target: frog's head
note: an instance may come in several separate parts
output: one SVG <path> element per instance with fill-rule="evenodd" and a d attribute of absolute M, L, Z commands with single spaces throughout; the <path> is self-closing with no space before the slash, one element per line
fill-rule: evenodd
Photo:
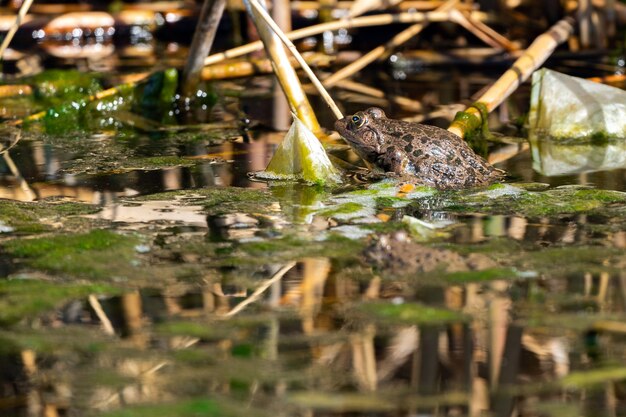
<path fill-rule="evenodd" d="M 386 118 L 384 111 L 376 106 L 343 118 L 335 122 L 335 128 L 354 150 L 360 156 L 367 161 L 372 162 L 382 153 L 384 153 L 385 135 L 380 122 Z"/>

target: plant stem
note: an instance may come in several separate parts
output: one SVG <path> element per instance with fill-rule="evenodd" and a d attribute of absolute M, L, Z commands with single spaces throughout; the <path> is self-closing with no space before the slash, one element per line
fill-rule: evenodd
<path fill-rule="evenodd" d="M 34 0 L 26 0 L 22 5 L 19 10 L 17 15 L 15 21 L 9 30 L 0 46 L 0 60 L 11 41 L 27 13 L 30 7 Z"/>
<path fill-rule="evenodd" d="M 324 86 L 329 88 L 335 85 L 340 81 L 354 74 L 368 65 L 384 56 L 388 56 L 393 50 L 418 34 L 428 25 L 428 22 L 414 24 L 396 35 L 384 45 L 380 45 L 357 60 L 339 70 L 323 81 Z M 440 12 L 447 12 L 452 9 L 459 0 L 449 0 L 435 11 Z"/>
<path fill-rule="evenodd" d="M 280 39 L 291 52 L 308 76 L 313 84 L 317 89 L 322 97 L 333 112 L 336 118 L 339 119 L 343 118 L 343 115 L 322 84 L 310 68 L 305 60 L 297 50 L 294 44 L 290 41 L 282 30 L 278 26 L 264 9 L 258 2 L 258 0 L 248 0 L 254 9 L 258 12 L 260 17 L 265 21 Z"/>
<path fill-rule="evenodd" d="M 266 15 L 265 8 L 258 3 L 258 0 L 244 0 L 248 13 L 252 18 L 263 42 L 267 54 L 271 61 L 276 76 L 290 104 L 292 110 L 305 125 L 317 136 L 322 134 L 321 128 L 313 110 L 303 89 L 295 70 L 291 65 L 286 51 L 275 32 L 265 22 L 262 12 Z"/>
<path fill-rule="evenodd" d="M 217 30 L 220 21 L 226 4 L 226 0 L 205 0 L 203 4 L 197 26 L 195 30 L 187 61 L 182 76 L 182 91 L 184 95 L 188 97 L 194 95 L 201 77 L 204 60 L 210 52 Z"/>
<path fill-rule="evenodd" d="M 547 31 L 535 39 L 522 55 L 515 62 L 477 101 L 486 107 L 487 111 L 492 111 L 516 90 L 536 69 L 540 67 L 553 52 L 559 44 L 564 43 L 573 32 L 575 20 L 570 17 L 566 17 L 558 22 Z M 463 113 L 473 116 L 472 127 L 460 120 L 455 120 L 447 130 L 463 138 L 471 130 L 483 123 L 483 119 L 478 108 L 470 106 Z"/>
<path fill-rule="evenodd" d="M 449 13 L 445 12 L 433 12 L 423 13 L 413 12 L 411 13 L 387 14 L 368 16 L 342 20 L 315 25 L 290 32 L 286 34 L 288 39 L 294 40 L 316 35 L 325 31 L 333 30 L 372 26 L 380 26 L 395 23 L 440 22 L 450 20 Z M 256 41 L 224 52 L 211 55 L 205 59 L 204 65 L 210 65 L 221 61 L 225 59 L 238 57 L 262 49 L 264 44 L 260 41 Z"/>

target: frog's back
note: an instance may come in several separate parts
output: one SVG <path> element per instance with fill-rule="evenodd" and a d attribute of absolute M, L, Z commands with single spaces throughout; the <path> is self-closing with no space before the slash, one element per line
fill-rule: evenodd
<path fill-rule="evenodd" d="M 487 185 L 501 177 L 501 172 L 490 165 L 483 158 L 476 154 L 462 138 L 446 130 L 432 126 L 406 122 L 405 130 L 412 132 L 411 142 L 406 145 L 404 149 L 411 164 L 415 175 L 424 183 L 440 189 L 453 189 Z M 409 138 L 405 136 L 405 141 Z"/>

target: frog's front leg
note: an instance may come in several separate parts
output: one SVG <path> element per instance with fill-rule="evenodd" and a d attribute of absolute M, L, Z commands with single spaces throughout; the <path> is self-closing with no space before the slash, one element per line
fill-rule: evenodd
<path fill-rule="evenodd" d="M 397 148 L 393 147 L 379 157 L 378 161 L 378 165 L 382 168 L 387 172 L 392 172 L 401 175 L 406 174 L 408 169 L 411 165 L 409 159 L 403 151 Z"/>

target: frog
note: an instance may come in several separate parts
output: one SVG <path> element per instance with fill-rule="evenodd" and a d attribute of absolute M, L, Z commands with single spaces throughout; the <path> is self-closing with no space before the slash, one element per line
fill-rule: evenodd
<path fill-rule="evenodd" d="M 488 185 L 502 178 L 503 172 L 490 165 L 485 159 L 475 153 L 463 139 L 453 133 L 438 127 L 388 118 L 382 108 L 372 107 L 335 121 L 335 128 L 351 147 L 369 166 L 399 177 L 404 181 L 436 188 L 441 190 L 470 188 Z"/>

